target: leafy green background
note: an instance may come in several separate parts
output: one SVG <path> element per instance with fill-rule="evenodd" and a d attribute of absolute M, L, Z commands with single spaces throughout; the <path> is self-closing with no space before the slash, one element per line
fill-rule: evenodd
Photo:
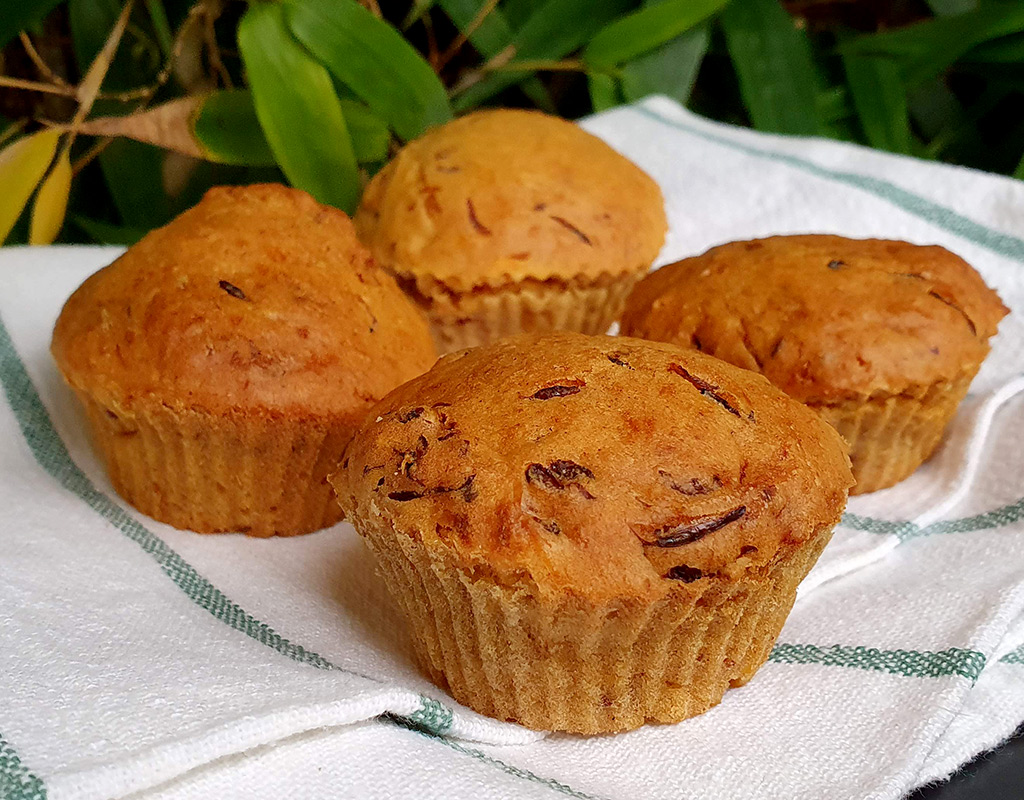
<path fill-rule="evenodd" d="M 89 117 L 129 116 L 181 97 L 197 97 L 197 111 L 181 121 L 201 157 L 121 136 L 108 140 L 82 134 L 73 141 L 75 176 L 62 241 L 130 242 L 193 203 L 211 184 L 285 180 L 351 212 L 365 182 L 403 142 L 461 113 L 486 105 L 534 106 L 572 119 L 659 92 L 710 117 L 771 132 L 829 137 L 900 153 L 1024 177 L 1024 3 L 1014 0 L 801 0 L 417 0 L 391 3 L 386 0 L 138 0 Z M 121 0 L 17 0 L 0 8 L 0 125 L 10 141 L 49 122 L 68 123 L 78 109 L 73 90 L 99 52 L 123 7 Z M 54 82 L 39 69 L 42 59 L 66 88 L 49 93 L 12 85 L 18 81 Z M 10 241 L 24 241 L 27 225 L 22 219 Z M 34 60 L 19 35 L 23 30 L 39 54 Z"/>

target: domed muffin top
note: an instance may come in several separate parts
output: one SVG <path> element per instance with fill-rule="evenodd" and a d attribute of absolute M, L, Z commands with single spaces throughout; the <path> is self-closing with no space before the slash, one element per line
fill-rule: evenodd
<path fill-rule="evenodd" d="M 667 227 L 661 191 L 649 176 L 602 141 L 569 122 L 537 112 L 504 109 L 473 113 L 447 124 L 410 143 L 368 185 L 355 220 L 358 231 L 379 262 L 393 272 L 431 288 L 431 279 L 457 291 L 483 285 L 494 287 L 525 279 L 587 279 L 647 270 L 661 248 Z"/>
<path fill-rule="evenodd" d="M 633 339 L 562 334 L 521 336 L 443 357 L 429 372 L 396 389 L 372 409 L 346 451 L 341 470 L 331 478 L 347 517 L 365 531 L 369 526 L 420 540 L 474 575 L 541 592 L 576 592 L 596 600 L 618 597 L 654 598 L 709 577 L 732 578 L 772 563 L 778 555 L 837 523 L 852 481 L 843 441 L 819 416 L 770 385 L 763 377 L 684 348 Z"/>
<path fill-rule="evenodd" d="M 988 340 L 1007 311 L 997 296 L 964 260 L 939 246 L 920 246 L 898 241 L 849 239 L 831 235 L 796 235 L 725 244 L 651 273 L 634 289 L 622 319 L 622 333 L 700 349 L 739 366 L 761 372 L 790 395 L 804 402 L 831 402 L 883 393 L 893 394 L 956 377 L 965 369 L 975 369 L 989 351 Z"/>
<path fill-rule="evenodd" d="M 428 369 L 436 355 L 425 322 L 388 275 L 374 266 L 345 213 L 319 204 L 303 192 L 276 185 L 211 188 L 200 203 L 164 227 L 152 232 L 113 263 L 87 279 L 68 300 L 55 326 L 52 351 L 69 384 L 120 408 L 137 403 L 161 403 L 172 407 L 222 413 L 232 409 L 253 412 L 353 416 L 398 384 Z"/>

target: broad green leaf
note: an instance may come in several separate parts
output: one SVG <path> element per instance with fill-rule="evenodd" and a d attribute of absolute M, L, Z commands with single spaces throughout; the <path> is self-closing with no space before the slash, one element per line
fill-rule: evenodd
<path fill-rule="evenodd" d="M 622 103 L 622 97 L 616 79 L 610 75 L 603 73 L 588 73 L 588 85 L 593 111 L 598 112 L 605 111 Z"/>
<path fill-rule="evenodd" d="M 68 149 L 64 148 L 37 192 L 32 208 L 29 231 L 29 245 L 49 245 L 55 240 L 64 222 L 72 180 L 72 169 Z"/>
<path fill-rule="evenodd" d="M 61 0 L 7 0 L 0 11 L 0 50 L 20 32 L 41 21 Z"/>
<path fill-rule="evenodd" d="M 260 4 L 249 5 L 239 24 L 237 38 L 254 100 L 256 113 L 270 147 L 283 171 L 293 185 L 308 192 L 321 202 L 353 212 L 359 197 L 358 170 L 349 132 L 329 74 L 289 33 L 281 4 Z"/>
<path fill-rule="evenodd" d="M 791 17 L 776 0 L 733 0 L 720 16 L 728 50 L 737 74 L 742 97 L 754 127 L 759 130 L 789 134 L 814 135 L 824 133 L 825 127 L 820 116 L 816 94 L 819 81 L 805 34 L 797 30 Z"/>
<path fill-rule="evenodd" d="M 370 108 L 361 102 L 341 99 L 341 106 L 351 137 L 357 161 L 366 163 L 384 160 L 387 156 L 391 135 L 387 125 L 380 117 L 376 116 Z"/>
<path fill-rule="evenodd" d="M 148 232 L 144 229 L 119 226 L 78 215 L 71 215 L 70 220 L 80 228 L 97 243 L 102 244 L 129 246 L 139 241 Z"/>
<path fill-rule="evenodd" d="M 707 52 L 709 40 L 708 26 L 703 24 L 686 32 L 658 48 L 623 65 L 620 71 L 622 91 L 626 102 L 634 102 L 653 94 L 665 94 L 684 104 L 688 102 L 701 64 Z"/>
<path fill-rule="evenodd" d="M 405 31 L 426 14 L 435 4 L 438 0 L 415 0 L 401 24 L 401 29 Z"/>
<path fill-rule="evenodd" d="M 1015 169 L 1013 173 L 1013 177 L 1024 180 L 1024 157 L 1023 155 L 1020 161 Z"/>
<path fill-rule="evenodd" d="M 500 5 L 502 11 L 511 26 L 515 29 L 521 28 L 534 13 L 548 1 L 546 0 L 503 0 Z"/>
<path fill-rule="evenodd" d="M 979 4 L 979 0 L 927 0 L 928 6 L 936 16 L 948 16 L 961 14 L 976 10 Z"/>
<path fill-rule="evenodd" d="M 1024 62 L 1024 34 L 1018 34 L 990 40 L 974 47 L 964 55 L 964 60 L 969 61 L 1000 64 L 1009 63 L 1018 64 Z"/>
<path fill-rule="evenodd" d="M 168 18 L 162 0 L 145 0 L 145 5 L 154 29 L 156 38 L 164 57 L 170 56 L 173 45 L 173 38 Z"/>
<path fill-rule="evenodd" d="M 974 47 L 984 42 L 1024 31 L 1024 3 L 998 3 L 984 6 L 975 11 L 954 16 L 937 18 L 902 28 L 859 37 L 842 48 L 849 54 L 885 56 L 898 59 L 905 83 L 915 87 L 939 75 Z"/>
<path fill-rule="evenodd" d="M 0 195 L 0 245 L 6 240 L 28 201 L 53 160 L 60 136 L 56 130 L 47 130 L 17 139 L 0 151 L 0 186 L 4 187 Z"/>
<path fill-rule="evenodd" d="M 192 132 L 204 158 L 217 163 L 250 166 L 274 166 L 277 162 L 259 123 L 250 91 L 245 89 L 218 90 L 206 96 L 192 120 Z M 388 126 L 364 104 L 355 100 L 341 99 L 340 105 L 351 139 L 357 161 L 361 163 L 378 161 L 386 158 L 390 136 Z"/>
<path fill-rule="evenodd" d="M 243 89 L 214 91 L 206 97 L 192 121 L 192 133 L 207 159 L 218 163 L 257 166 L 270 166 L 277 163 L 258 120 L 250 91 Z"/>
<path fill-rule="evenodd" d="M 354 0 L 289 0 L 284 4 L 289 25 L 300 42 L 342 82 L 350 88 L 403 139 L 415 138 L 430 126 L 444 123 L 452 117 L 444 85 L 424 59 L 397 30 L 376 17 Z"/>
<path fill-rule="evenodd" d="M 631 0 L 606 0 L 596 3 L 585 0 L 548 0 L 536 9 L 516 33 L 510 46 L 514 47 L 515 57 L 507 70 L 493 72 L 458 95 L 452 105 L 459 111 L 473 108 L 507 87 L 515 85 L 532 76 L 531 72 L 514 70 L 515 61 L 559 59 L 583 46 L 596 32 L 631 7 Z"/>
<path fill-rule="evenodd" d="M 911 152 L 912 141 L 905 89 L 898 66 L 893 60 L 880 57 L 868 57 L 845 54 L 843 60 L 851 95 L 861 126 L 869 144 L 873 147 L 894 152 L 907 154 Z"/>
<path fill-rule="evenodd" d="M 646 53 L 693 28 L 720 10 L 729 0 L 666 0 L 658 4 L 646 6 L 611 23 L 597 33 L 583 51 L 584 60 L 595 69 L 608 69 Z"/>
<path fill-rule="evenodd" d="M 485 59 L 493 58 L 512 42 L 513 32 L 499 7 L 495 7 L 487 15 L 477 28 L 470 33 L 468 40 Z M 477 18 L 480 12 L 491 0 L 439 0 L 439 4 L 460 31 L 465 31 Z M 520 88 L 539 107 L 551 113 L 556 111 L 554 104 L 547 90 L 538 78 L 530 77 L 523 81 Z"/>

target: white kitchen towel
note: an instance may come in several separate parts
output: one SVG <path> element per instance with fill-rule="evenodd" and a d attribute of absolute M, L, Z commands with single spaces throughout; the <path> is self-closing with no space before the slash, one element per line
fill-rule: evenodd
<path fill-rule="evenodd" d="M 940 453 L 903 485 L 852 501 L 846 519 L 808 581 L 767 666 L 744 688 L 728 692 L 721 705 L 696 720 L 606 737 L 539 736 L 462 709 L 417 674 L 399 619 L 373 572 L 373 560 L 347 524 L 293 540 L 191 535 L 148 520 L 118 500 L 88 445 L 80 414 L 47 355 L 50 330 L 63 300 L 86 275 L 119 252 L 98 247 L 0 250 L 0 447 L 0 797 L 234 797 L 309 796 L 538 797 L 663 798 L 694 797 L 897 798 L 919 783 L 939 777 L 1011 733 L 1024 712 L 1024 479 L 1021 377 L 1024 366 L 1024 242 L 1013 233 L 1024 217 L 1024 184 L 1009 179 L 891 156 L 840 143 L 762 135 L 704 121 L 663 98 L 589 118 L 584 125 L 649 170 L 665 191 L 671 226 L 662 264 L 726 240 L 789 232 L 831 232 L 941 243 L 970 260 L 1013 310 Z"/>

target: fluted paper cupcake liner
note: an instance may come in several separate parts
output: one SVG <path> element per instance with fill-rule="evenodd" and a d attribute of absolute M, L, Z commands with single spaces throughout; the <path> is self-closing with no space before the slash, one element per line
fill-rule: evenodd
<path fill-rule="evenodd" d="M 603 334 L 620 315 L 627 297 L 642 274 L 624 274 L 589 284 L 566 283 L 558 280 L 523 282 L 501 287 L 487 287 L 463 293 L 443 292 L 431 293 L 428 306 L 424 308 L 438 351 L 444 353 L 480 345 L 490 341 L 525 332 L 573 331 L 588 334 Z"/>
<path fill-rule="evenodd" d="M 325 476 L 335 467 L 351 432 L 346 426 L 326 426 L 314 421 L 264 417 L 226 417 L 191 411 L 177 411 L 164 407 L 129 414 L 105 407 L 83 392 L 78 392 L 88 417 L 94 441 L 102 455 L 115 491 L 144 514 L 174 526 L 201 532 L 243 532 L 255 536 L 292 535 L 310 532 L 337 522 L 343 516 Z"/>
<path fill-rule="evenodd" d="M 943 433 L 964 397 L 977 370 L 976 369 L 951 381 L 945 381 L 911 392 L 828 406 L 810 405 L 845 438 L 849 445 L 852 469 L 856 482 L 850 494 L 861 494 L 889 487 L 905 479 L 927 460 L 939 444 Z"/>
<path fill-rule="evenodd" d="M 773 563 L 735 582 L 708 577 L 652 604 L 634 600 L 596 606 L 569 594 L 559 601 L 543 600 L 529 591 L 497 585 L 438 557 L 417 541 L 401 534 L 365 532 L 387 586 L 408 620 L 418 658 L 429 677 L 461 703 L 491 717 L 518 722 L 530 728 L 594 734 L 634 729 L 647 722 L 674 722 L 702 713 L 718 703 L 728 688 L 746 683 L 766 660 L 794 602 L 797 585 L 813 565 L 832 534 L 828 528 L 796 548 L 781 554 Z"/>

